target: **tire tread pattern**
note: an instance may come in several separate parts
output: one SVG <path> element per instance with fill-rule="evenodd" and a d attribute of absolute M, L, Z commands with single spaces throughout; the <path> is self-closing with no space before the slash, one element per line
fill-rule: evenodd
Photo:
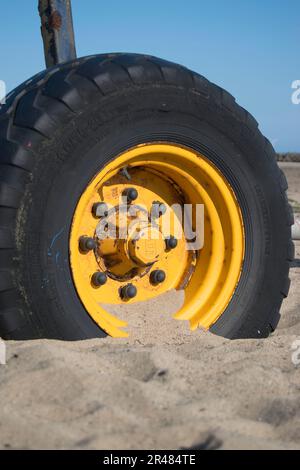
<path fill-rule="evenodd" d="M 160 84 L 188 89 L 199 95 L 204 101 L 213 100 L 218 107 L 229 112 L 237 125 L 243 124 L 243 132 L 247 132 L 259 140 L 264 139 L 259 130 L 257 122 L 245 109 L 238 105 L 233 97 L 226 91 L 210 82 L 202 76 L 182 66 L 151 56 L 135 54 L 104 54 L 95 56 L 89 56 L 45 70 L 21 85 L 8 96 L 6 104 L 0 107 L 0 282 L 0 336 L 7 339 L 27 337 L 35 327 L 24 314 L 11 260 L 12 252 L 16 249 L 14 240 L 15 222 L 23 193 L 37 157 L 34 150 L 35 144 L 50 138 L 55 129 L 79 113 L 95 100 L 95 93 L 100 98 L 114 93 L 123 88 Z M 274 173 L 277 179 L 287 206 L 287 224 L 288 230 L 293 221 L 292 213 L 285 194 L 287 187 L 286 178 L 276 164 L 273 147 L 265 138 L 265 150 L 274 162 Z M 290 282 L 287 274 L 281 290 L 277 295 L 277 307 L 266 321 L 265 329 L 268 334 L 274 330 L 279 320 L 279 311 L 283 298 L 287 296 Z M 287 249 L 287 266 L 293 257 L 293 245 L 290 237 Z"/>

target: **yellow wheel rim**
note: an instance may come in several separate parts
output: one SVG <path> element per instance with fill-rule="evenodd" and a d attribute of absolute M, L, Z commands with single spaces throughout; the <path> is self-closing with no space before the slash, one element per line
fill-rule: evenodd
<path fill-rule="evenodd" d="M 74 283 L 79 297 L 87 312 L 100 327 L 113 337 L 128 336 L 126 321 L 120 319 L 103 308 L 102 304 L 131 303 L 148 300 L 172 289 L 184 289 L 185 299 L 183 306 L 173 317 L 179 320 L 189 320 L 191 329 L 200 327 L 208 329 L 222 314 L 230 302 L 240 277 L 244 253 L 244 233 L 242 217 L 236 197 L 228 182 L 220 172 L 208 159 L 192 150 L 177 145 L 162 143 L 142 144 L 121 154 L 107 164 L 88 185 L 82 194 L 74 213 L 70 237 L 70 262 Z M 189 223 L 190 229 L 196 231 L 196 241 L 188 241 L 182 229 L 182 212 L 184 222 L 187 218 L 182 207 L 193 207 Z M 107 221 L 109 226 L 117 227 L 116 238 L 99 238 L 99 228 L 103 229 Z M 95 284 L 94 275 L 105 272 L 106 282 L 102 285 Z M 164 208 L 163 213 L 156 214 L 154 224 L 149 222 L 154 206 Z M 130 203 L 125 195 L 129 188 L 137 191 L 137 198 Z M 162 271 L 166 274 L 163 282 L 153 282 L 155 271 Z M 123 291 L 129 284 L 136 294 L 134 298 L 124 297 Z M 122 215 L 121 207 L 133 207 L 133 215 Z M 178 244 L 170 250 L 167 241 L 170 237 L 176 238 Z M 95 243 L 88 249 L 81 248 L 88 239 Z M 118 237 L 125 226 L 130 226 L 126 236 Z M 195 207 L 198 203 L 201 217 L 200 227 Z M 108 207 L 99 205 L 104 202 Z M 100 212 L 94 211 L 99 206 Z"/>

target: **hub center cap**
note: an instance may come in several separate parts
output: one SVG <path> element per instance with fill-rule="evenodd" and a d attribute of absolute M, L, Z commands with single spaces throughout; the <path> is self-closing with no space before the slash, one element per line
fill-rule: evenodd
<path fill-rule="evenodd" d="M 149 225 L 136 234 L 135 234 L 134 238 L 129 239 L 128 244 L 128 253 L 131 259 L 136 263 L 141 266 L 146 266 L 155 262 L 159 259 L 165 248 L 165 243 L 163 239 L 162 235 L 159 229 L 150 225 Z"/>

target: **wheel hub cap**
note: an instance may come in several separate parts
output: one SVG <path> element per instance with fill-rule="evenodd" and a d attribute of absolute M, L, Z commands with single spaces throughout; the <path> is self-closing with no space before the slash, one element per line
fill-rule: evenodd
<path fill-rule="evenodd" d="M 136 234 L 133 238 L 129 238 L 127 244 L 127 248 L 129 256 L 137 265 L 142 266 L 147 266 L 159 260 L 165 250 L 165 243 L 162 237 L 160 230 L 150 225 Z"/>

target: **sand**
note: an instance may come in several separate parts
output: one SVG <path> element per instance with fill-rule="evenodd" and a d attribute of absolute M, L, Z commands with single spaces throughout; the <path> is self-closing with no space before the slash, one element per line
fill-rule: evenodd
<path fill-rule="evenodd" d="M 7 365 L 0 367 L 0 448 L 55 449 L 198 449 L 206 448 L 227 449 L 300 449 L 300 364 L 296 367 L 291 358 L 300 359 L 292 348 L 293 342 L 298 340 L 300 349 L 300 242 L 296 242 L 296 257 L 290 275 L 292 282 L 290 294 L 282 309 L 282 319 L 276 332 L 268 339 L 230 341 L 202 331 L 190 332 L 186 324 L 171 319 L 172 310 L 182 301 L 181 294 L 171 293 L 156 302 L 155 306 L 139 308 L 137 312 L 121 312 L 130 319 L 132 333 L 129 340 L 104 339 L 78 342 L 38 341 L 7 342 Z M 300 164 L 285 163 L 283 167 L 290 184 L 289 196 L 296 212 L 300 206 Z"/>

